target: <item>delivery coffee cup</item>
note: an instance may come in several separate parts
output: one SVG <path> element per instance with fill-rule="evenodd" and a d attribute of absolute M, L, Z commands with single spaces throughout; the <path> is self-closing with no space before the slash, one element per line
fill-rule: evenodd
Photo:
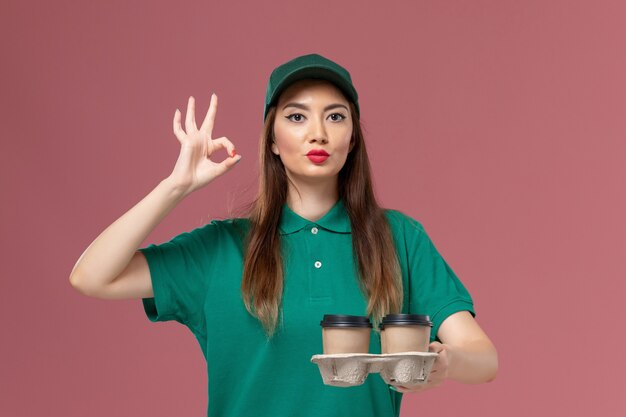
<path fill-rule="evenodd" d="M 326 314 L 320 324 L 322 325 L 323 354 L 352 353 L 369 353 L 370 336 L 372 325 L 367 316 L 337 315 L 330 315 Z"/>
<path fill-rule="evenodd" d="M 380 327 L 381 349 L 382 354 L 405 352 L 428 352 L 432 323 L 427 315 L 407 314 L 389 314 L 383 318 Z"/>

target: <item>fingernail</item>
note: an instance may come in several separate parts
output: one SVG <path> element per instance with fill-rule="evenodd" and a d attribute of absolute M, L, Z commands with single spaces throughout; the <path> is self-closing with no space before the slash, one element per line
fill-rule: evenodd
<path fill-rule="evenodd" d="M 393 390 L 394 391 L 399 392 L 393 385 L 389 385 L 389 389 Z"/>
<path fill-rule="evenodd" d="M 235 157 L 237 154 L 235 149 L 233 149 L 232 153 L 232 157 Z"/>

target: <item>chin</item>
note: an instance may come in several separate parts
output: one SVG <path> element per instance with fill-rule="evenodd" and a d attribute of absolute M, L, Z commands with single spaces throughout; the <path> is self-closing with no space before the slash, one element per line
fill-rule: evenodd
<path fill-rule="evenodd" d="M 321 180 L 329 180 L 337 177 L 339 171 L 331 171 L 327 169 L 322 169 L 326 167 L 319 166 L 308 169 L 304 172 L 292 173 L 291 172 L 289 176 L 293 178 L 305 180 L 312 180 L 316 179 Z"/>

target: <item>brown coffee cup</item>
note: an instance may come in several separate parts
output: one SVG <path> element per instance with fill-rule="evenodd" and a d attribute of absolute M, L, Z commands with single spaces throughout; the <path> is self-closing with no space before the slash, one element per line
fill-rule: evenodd
<path fill-rule="evenodd" d="M 428 352 L 432 323 L 427 315 L 405 314 L 389 314 L 383 318 L 380 327 L 381 349 L 382 354 L 406 352 Z"/>
<path fill-rule="evenodd" d="M 323 354 L 354 353 L 369 353 L 370 336 L 372 325 L 368 317 L 364 316 L 338 315 L 325 315 L 321 323 L 322 328 Z"/>

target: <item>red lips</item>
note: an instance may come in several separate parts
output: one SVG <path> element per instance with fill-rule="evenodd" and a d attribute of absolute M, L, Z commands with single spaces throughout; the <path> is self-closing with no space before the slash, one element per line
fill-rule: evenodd
<path fill-rule="evenodd" d="M 312 150 L 307 153 L 307 155 L 325 156 L 329 156 L 329 154 L 325 151 L 321 149 L 317 149 L 319 150 Z"/>
<path fill-rule="evenodd" d="M 309 151 L 307 154 L 308 159 L 312 162 L 316 164 L 322 164 L 330 155 L 325 151 L 321 149 L 316 149 Z"/>

